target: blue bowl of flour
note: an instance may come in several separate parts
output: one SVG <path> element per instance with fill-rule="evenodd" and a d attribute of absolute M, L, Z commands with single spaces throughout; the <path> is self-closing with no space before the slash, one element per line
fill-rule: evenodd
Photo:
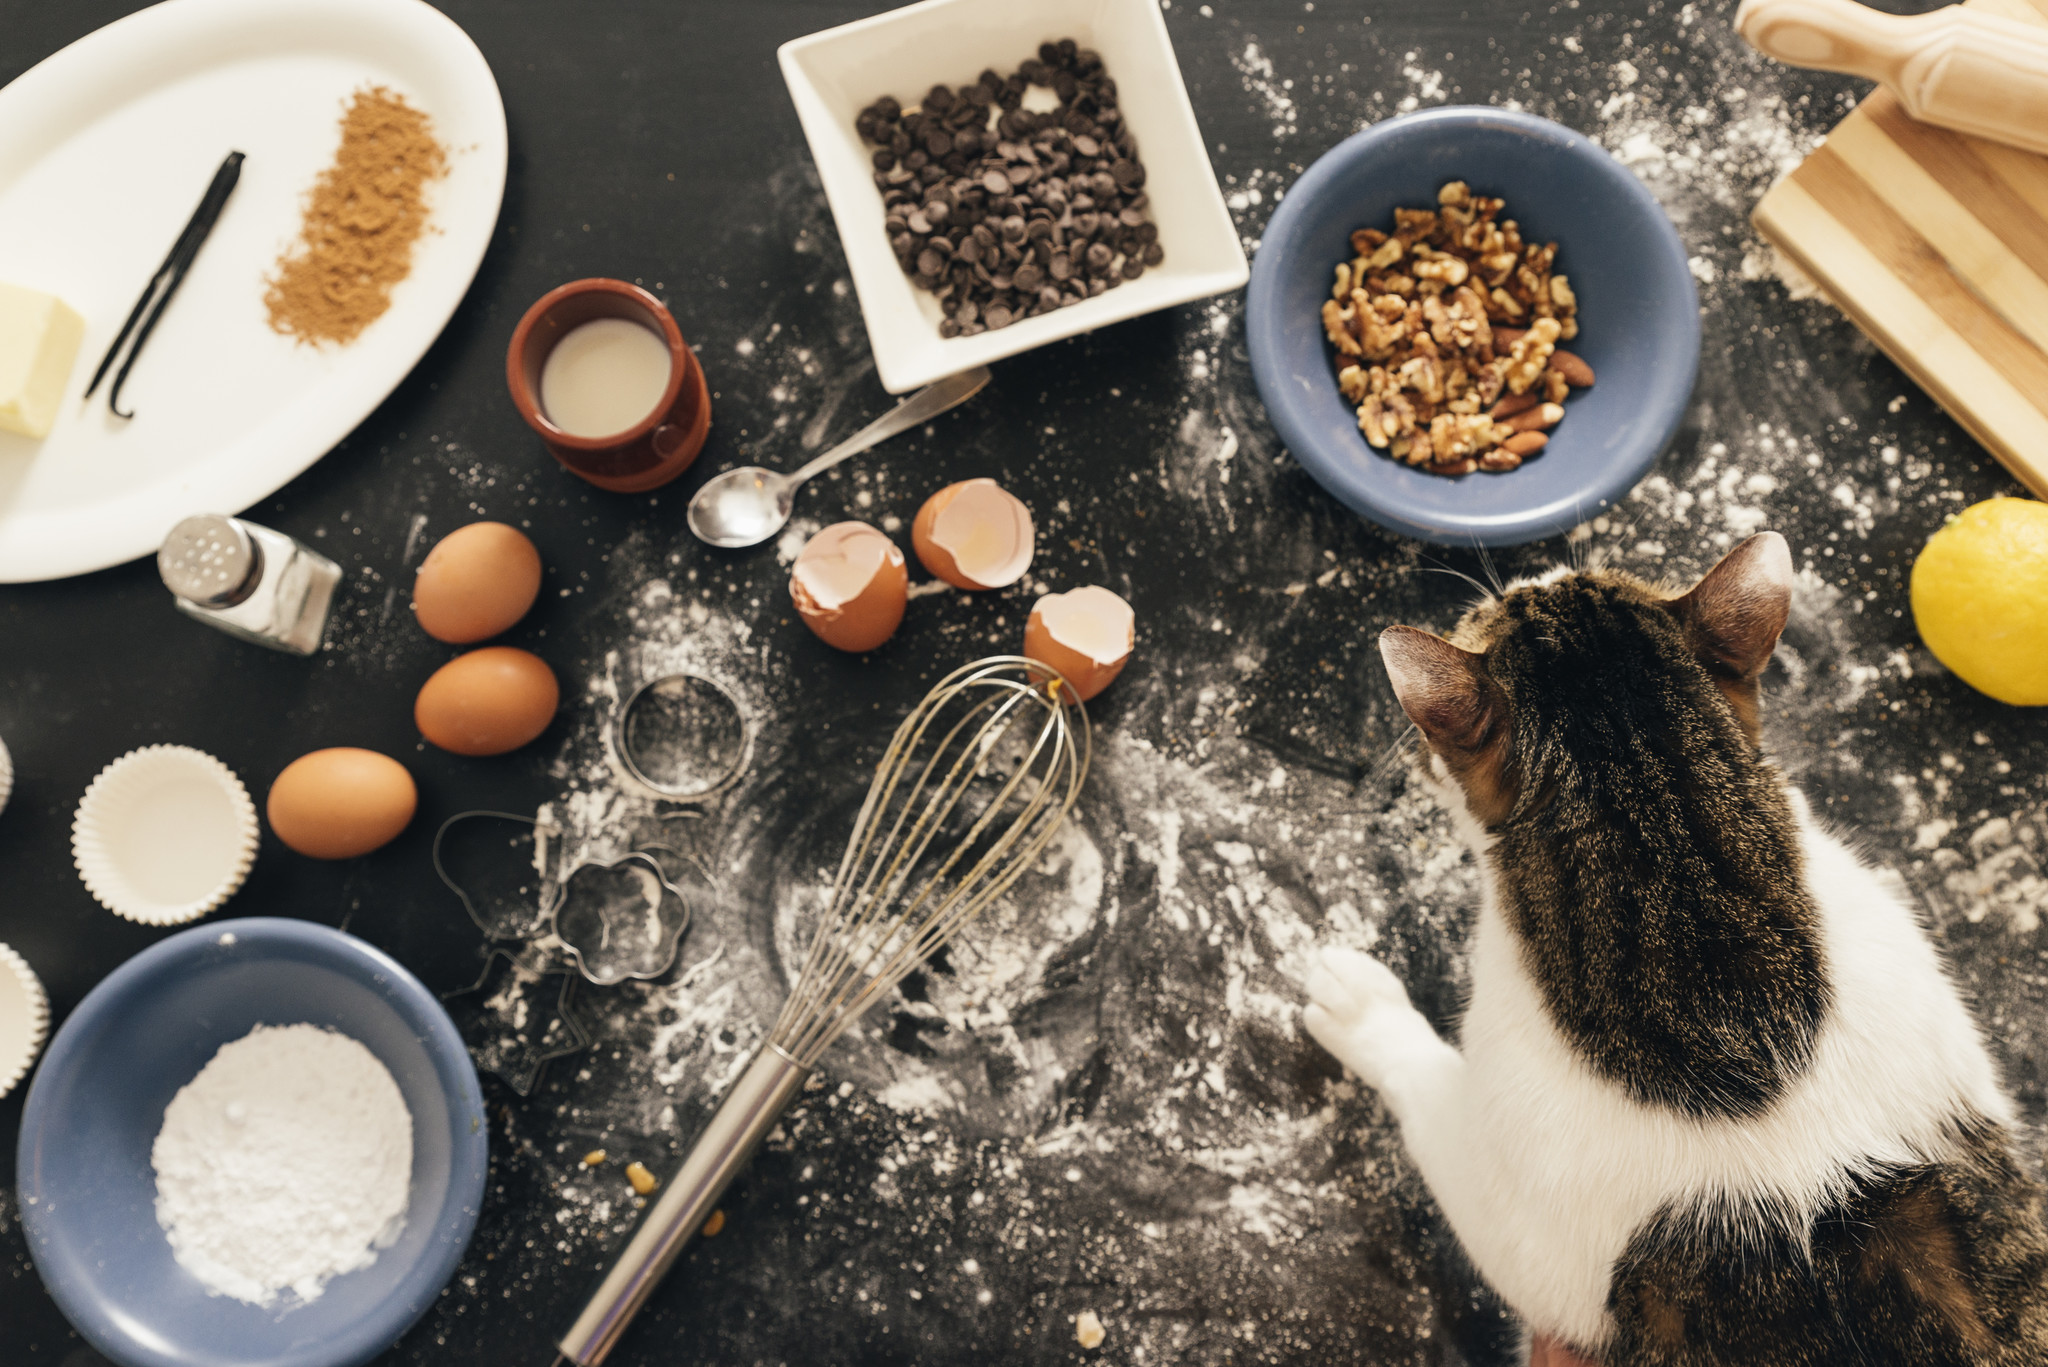
<path fill-rule="evenodd" d="M 1346 139 L 1310 165 L 1274 211 L 1254 259 L 1247 300 L 1247 337 L 1254 380 L 1276 432 L 1303 467 L 1341 503 L 1394 531 L 1443 545 L 1512 545 L 1562 533 L 1622 499 L 1672 439 L 1685 412 L 1700 358 L 1699 304 L 1683 244 L 1668 218 L 1635 176 L 1603 149 L 1570 129 L 1533 115 L 1488 107 L 1452 106 L 1388 119 Z M 1354 409 L 1339 392 L 1319 313 L 1356 227 L 1390 228 L 1395 207 L 1434 207 L 1442 184 L 1462 178 L 1481 194 L 1503 198 L 1527 241 L 1559 243 L 1556 269 L 1568 275 L 1579 301 L 1581 334 L 1566 346 L 1593 367 L 1597 383 L 1570 398 L 1546 449 L 1514 472 L 1448 478 L 1422 473 L 1368 447 Z"/>
<path fill-rule="evenodd" d="M 388 955 L 347 934 L 303 921 L 261 918 L 217 922 L 174 935 L 128 961 L 86 996 L 52 1040 L 27 1097 L 17 1161 L 21 1216 L 36 1268 L 62 1311 L 93 1348 L 123 1367 L 352 1367 L 387 1349 L 430 1306 L 453 1273 L 474 1230 L 487 1173 L 487 1127 L 479 1084 L 461 1035 L 430 991 Z M 264 1024 L 325 1026 L 358 1041 L 388 1069 L 412 1117 L 411 1188 L 402 1228 L 370 1266 L 334 1276 L 310 1302 L 288 1297 L 265 1308 L 214 1293 L 176 1261 L 158 1218 L 151 1151 L 173 1097 L 226 1045 Z"/>

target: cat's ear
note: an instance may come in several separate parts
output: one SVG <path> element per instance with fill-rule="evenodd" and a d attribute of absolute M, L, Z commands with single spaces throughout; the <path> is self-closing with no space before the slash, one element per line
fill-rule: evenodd
<path fill-rule="evenodd" d="M 1712 673 L 1744 682 L 1755 680 L 1768 663 L 1789 615 L 1794 576 L 1793 561 L 1785 538 L 1777 532 L 1764 532 L 1747 539 L 1724 557 L 1691 591 L 1670 602 L 1670 609 L 1687 628 L 1702 662 Z"/>
<path fill-rule="evenodd" d="M 1500 709 L 1497 693 L 1483 669 L 1483 658 L 1428 632 L 1407 625 L 1386 628 L 1379 637 L 1380 652 L 1395 693 L 1404 712 L 1440 753 L 1470 754 L 1485 746 L 1494 734 Z"/>

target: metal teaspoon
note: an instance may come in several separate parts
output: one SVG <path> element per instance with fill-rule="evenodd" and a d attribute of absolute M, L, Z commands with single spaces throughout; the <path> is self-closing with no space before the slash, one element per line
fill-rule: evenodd
<path fill-rule="evenodd" d="M 688 506 L 687 525 L 703 541 L 722 548 L 740 548 L 759 544 L 777 533 L 790 519 L 795 491 L 807 480 L 899 433 L 942 414 L 978 393 L 991 379 L 989 368 L 980 367 L 934 382 L 836 446 L 787 475 L 754 466 L 739 467 L 718 474 L 699 489 Z"/>

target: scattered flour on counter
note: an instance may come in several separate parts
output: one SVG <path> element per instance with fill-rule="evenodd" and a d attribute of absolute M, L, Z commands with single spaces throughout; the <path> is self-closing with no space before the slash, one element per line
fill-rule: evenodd
<path fill-rule="evenodd" d="M 303 1302 L 318 1298 L 330 1277 L 370 1266 L 403 1230 L 413 1153 L 412 1118 L 385 1065 L 356 1039 L 308 1024 L 260 1026 L 222 1049 L 171 1101 L 151 1155 L 157 1181 L 156 1213 L 179 1263 L 216 1294 L 267 1307 L 287 1291 Z"/>
<path fill-rule="evenodd" d="M 1248 41 L 1241 51 L 1232 55 L 1231 62 L 1239 73 L 1245 90 L 1259 97 L 1266 116 L 1272 120 L 1272 136 L 1277 141 L 1293 134 L 1298 118 L 1298 109 L 1291 93 L 1294 81 L 1276 77 L 1274 64 L 1256 41 Z"/>

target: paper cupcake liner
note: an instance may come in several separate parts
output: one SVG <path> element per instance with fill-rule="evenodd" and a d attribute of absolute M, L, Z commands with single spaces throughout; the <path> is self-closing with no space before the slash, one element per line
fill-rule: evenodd
<path fill-rule="evenodd" d="M 0 1099 L 5 1097 L 24 1079 L 46 1040 L 49 1017 L 47 996 L 40 982 L 25 960 L 4 943 L 0 943 Z"/>
<path fill-rule="evenodd" d="M 5 811 L 13 786 L 13 769 L 11 757 L 3 740 L 0 740 L 0 811 Z"/>
<path fill-rule="evenodd" d="M 220 906 L 241 886 L 258 850 L 260 832 L 255 807 L 244 785 L 226 765 L 203 751 L 176 745 L 155 745 L 129 752 L 102 769 L 82 797 L 71 828 L 74 863 L 88 891 L 106 908 L 129 920 L 152 925 L 175 925 L 195 920 Z M 227 812 L 201 798 L 205 788 L 226 800 Z"/>

